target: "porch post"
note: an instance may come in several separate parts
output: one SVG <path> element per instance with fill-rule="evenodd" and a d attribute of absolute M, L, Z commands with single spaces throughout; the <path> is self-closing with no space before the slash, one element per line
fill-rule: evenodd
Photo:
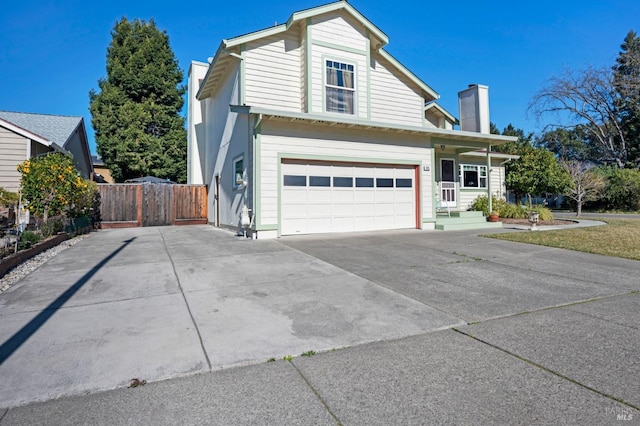
<path fill-rule="evenodd" d="M 491 150 L 491 146 L 490 144 L 487 148 L 487 155 L 486 159 L 487 169 L 487 185 L 488 207 L 488 212 L 490 215 L 493 210 L 492 201 L 491 184 L 491 180 L 490 176 L 491 172 L 491 156 L 490 154 Z"/>

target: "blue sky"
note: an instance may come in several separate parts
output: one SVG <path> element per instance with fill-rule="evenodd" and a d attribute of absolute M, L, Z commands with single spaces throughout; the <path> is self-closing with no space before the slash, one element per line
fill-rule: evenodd
<path fill-rule="evenodd" d="M 472 2 L 351 0 L 351 4 L 389 36 L 389 44 L 385 49 L 441 95 L 440 104 L 457 117 L 457 93 L 471 83 L 489 85 L 491 119 L 500 129 L 511 123 L 527 132 L 538 132 L 542 125 L 526 115 L 527 106 L 532 96 L 550 77 L 560 74 L 565 67 L 612 66 L 624 37 L 630 29 L 640 32 L 640 2 L 636 0 L 567 0 L 524 2 L 502 1 Z M 21 2 L 13 0 L 4 5 L 0 20 L 0 110 L 84 116 L 92 148 L 95 153 L 95 145 L 88 107 L 88 91 L 97 88 L 97 80 L 106 75 L 105 58 L 114 22 L 123 16 L 147 20 L 154 17 L 158 27 L 167 31 L 171 45 L 185 74 L 191 60 L 204 61 L 215 52 L 221 39 L 233 37 L 284 22 L 293 12 L 328 3 L 322 0 L 246 0 L 241 2 L 195 1 L 186 2 L 113 0 L 103 2 L 36 0 Z"/>

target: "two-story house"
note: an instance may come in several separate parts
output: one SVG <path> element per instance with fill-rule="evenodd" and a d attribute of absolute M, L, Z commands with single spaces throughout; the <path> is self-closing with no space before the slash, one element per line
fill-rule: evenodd
<path fill-rule="evenodd" d="M 340 1 L 293 13 L 285 24 L 222 41 L 210 63 L 191 62 L 188 85 L 188 183 L 209 185 L 209 221 L 218 226 L 239 227 L 243 205 L 252 210 L 250 228 L 255 238 L 271 238 L 283 235 L 410 228 L 435 229 L 438 206 L 463 211 L 480 194 L 504 195 L 504 163 L 508 156 L 490 153 L 490 147 L 515 138 L 489 134 L 488 87 L 474 84 L 459 94 L 461 130 L 453 130 L 459 121 L 437 104 L 438 94 L 383 49 L 389 37 L 345 1 Z"/>

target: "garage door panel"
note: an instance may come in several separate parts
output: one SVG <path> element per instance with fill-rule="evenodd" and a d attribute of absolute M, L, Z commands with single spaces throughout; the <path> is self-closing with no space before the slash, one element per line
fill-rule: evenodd
<path fill-rule="evenodd" d="M 354 193 L 354 199 L 357 204 L 362 203 L 374 203 L 375 201 L 375 191 L 371 190 L 366 189 L 366 190 L 357 189 Z"/>
<path fill-rule="evenodd" d="M 326 189 L 318 190 L 313 188 L 309 188 L 308 195 L 308 199 L 310 204 L 330 203 L 332 198 L 332 194 L 330 190 L 324 190 Z"/>
<path fill-rule="evenodd" d="M 352 204 L 335 204 L 333 205 L 332 214 L 335 216 L 346 216 L 353 217 L 355 212 L 354 204 L 350 203 Z"/>
<path fill-rule="evenodd" d="M 395 212 L 395 208 L 394 204 L 390 203 L 377 203 L 375 206 L 375 212 L 376 216 L 393 216 Z"/>
<path fill-rule="evenodd" d="M 385 190 L 378 190 L 375 194 L 375 202 L 378 204 L 383 204 L 385 203 L 389 204 L 393 204 L 394 202 L 395 195 L 393 191 Z"/>
<path fill-rule="evenodd" d="M 408 191 L 403 191 L 401 192 L 397 192 L 393 195 L 395 195 L 394 199 L 396 204 L 413 204 L 415 199 L 415 197 L 413 193 Z"/>
<path fill-rule="evenodd" d="M 343 232 L 403 228 L 411 228 L 416 226 L 415 209 L 416 198 L 415 167 L 383 165 L 378 166 L 337 163 L 289 163 L 285 161 L 282 165 L 281 207 L 282 217 L 281 231 L 282 235 L 303 233 Z"/>
<path fill-rule="evenodd" d="M 313 204 L 309 204 L 308 217 L 312 218 L 319 217 L 330 217 L 332 214 L 332 205 L 324 203 L 317 204 Z"/>
<path fill-rule="evenodd" d="M 347 217 L 338 217 L 334 216 L 332 220 L 332 230 L 335 232 L 348 232 L 354 230 L 354 220 L 353 216 Z"/>
<path fill-rule="evenodd" d="M 327 229 L 331 229 L 331 217 L 322 217 L 320 218 L 310 218 L 308 222 L 308 228 L 311 233 L 316 233 L 323 232 L 320 230 Z"/>
<path fill-rule="evenodd" d="M 332 201 L 335 203 L 353 203 L 354 201 L 354 191 L 352 190 L 343 190 L 339 189 L 333 191 Z"/>
<path fill-rule="evenodd" d="M 298 233 L 306 233 L 308 226 L 306 218 L 300 219 L 288 218 L 287 220 L 283 220 L 281 232 L 284 235 L 290 235 Z"/>

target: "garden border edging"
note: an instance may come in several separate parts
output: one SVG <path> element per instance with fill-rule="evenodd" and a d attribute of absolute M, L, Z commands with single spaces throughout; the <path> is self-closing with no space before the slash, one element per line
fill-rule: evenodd
<path fill-rule="evenodd" d="M 0 278 L 4 276 L 6 273 L 26 260 L 31 258 L 61 243 L 70 237 L 65 233 L 61 233 L 37 244 L 30 248 L 11 255 L 6 257 L 0 261 Z"/>

